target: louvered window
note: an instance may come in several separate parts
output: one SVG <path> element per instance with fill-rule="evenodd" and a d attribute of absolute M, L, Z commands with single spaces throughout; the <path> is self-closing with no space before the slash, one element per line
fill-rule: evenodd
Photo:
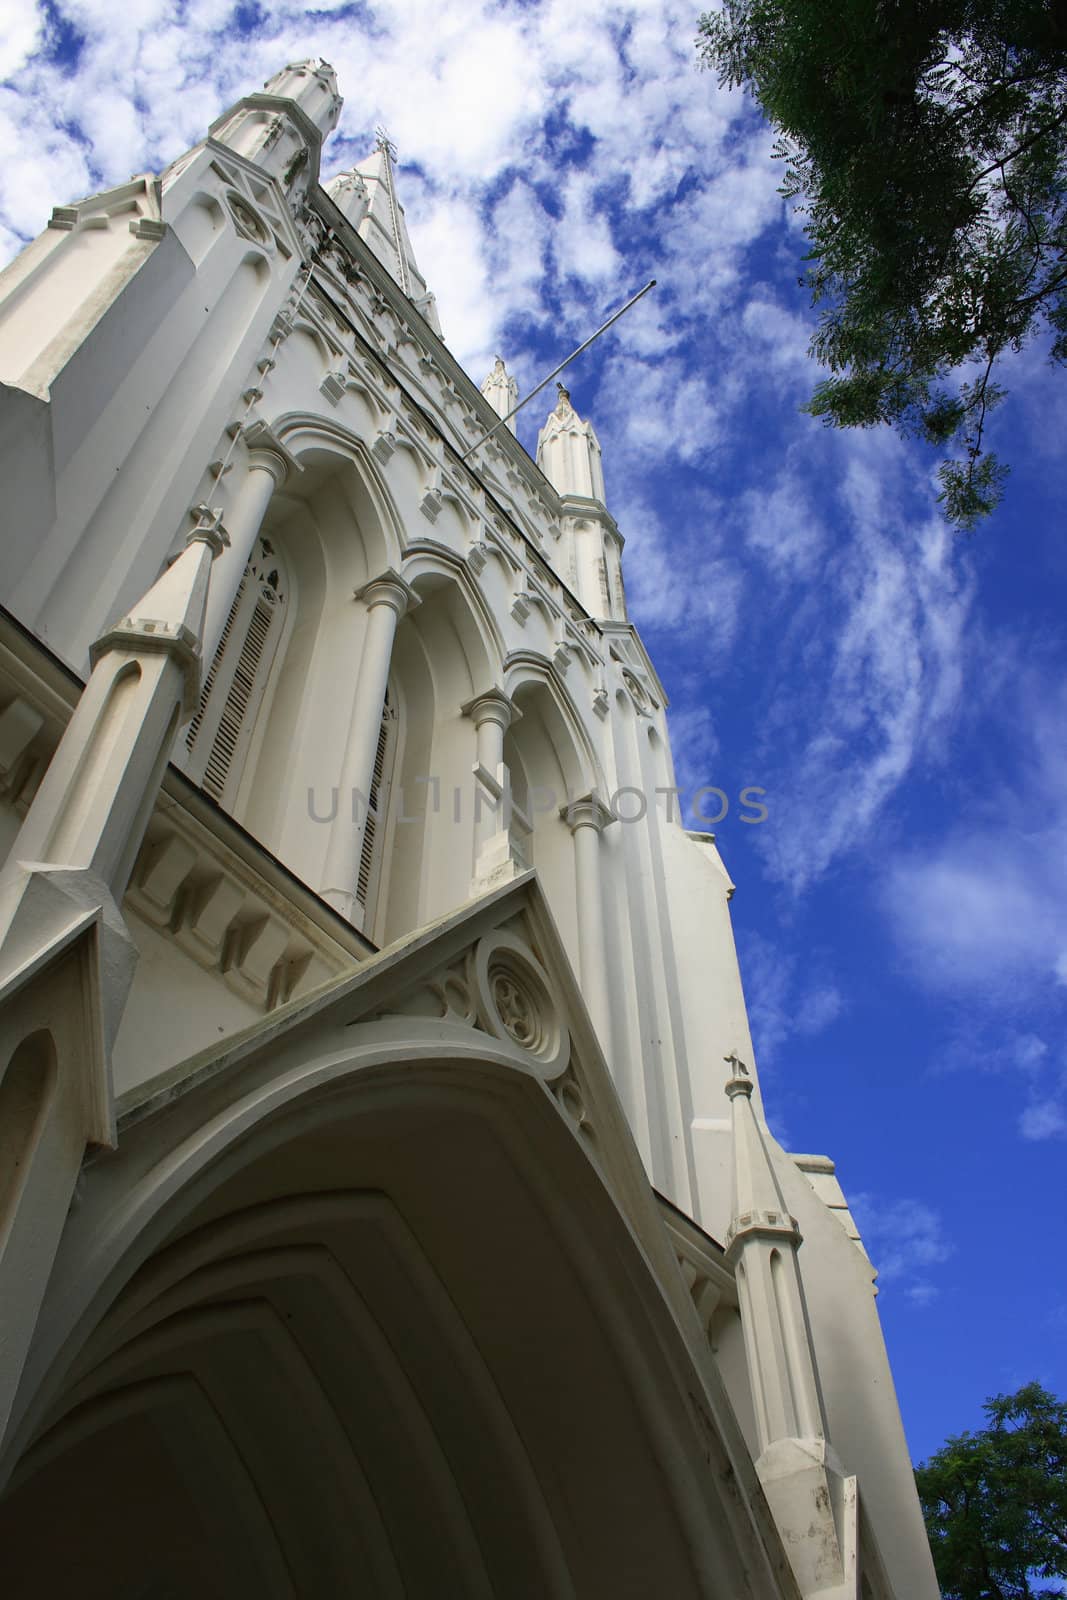
<path fill-rule="evenodd" d="M 200 704 L 186 734 L 190 774 L 199 779 L 205 791 L 222 804 L 232 803 L 282 630 L 288 587 L 278 555 L 269 540 L 260 536 L 230 610 L 215 656 L 204 683 Z"/>
<path fill-rule="evenodd" d="M 357 877 L 356 893 L 362 912 L 361 927 L 368 932 L 379 888 L 396 739 L 396 711 L 387 689 L 384 702 L 367 804 L 367 812 Z"/>

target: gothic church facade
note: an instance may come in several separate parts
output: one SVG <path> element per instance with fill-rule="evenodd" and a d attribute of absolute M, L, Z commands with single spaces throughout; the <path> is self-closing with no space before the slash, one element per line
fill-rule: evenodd
<path fill-rule="evenodd" d="M 503 420 L 517 394 L 501 361 L 479 389 L 450 354 L 408 236 L 388 145 L 323 187 L 319 154 L 342 106 L 332 68 L 302 61 L 241 100 L 169 169 L 55 210 L 48 228 L 0 277 L 0 443 L 6 492 L 0 577 L 0 1282 L 0 1532 L 5 1594 L 108 1596 L 682 1596 L 931 1600 L 936 1590 L 875 1305 L 872 1271 L 827 1158 L 786 1154 L 765 1123 L 729 920 L 732 885 L 714 842 L 647 798 L 673 785 L 663 689 L 626 609 L 619 531 L 607 507 L 598 439 L 562 390 L 531 460 Z"/>

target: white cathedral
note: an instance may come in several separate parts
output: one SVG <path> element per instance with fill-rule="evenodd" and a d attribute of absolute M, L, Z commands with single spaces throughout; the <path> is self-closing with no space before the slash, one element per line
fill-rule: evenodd
<path fill-rule="evenodd" d="M 203 141 L 165 170 L 54 211 L 47 230 L 0 277 L 0 446 L 4 486 L 0 655 L 0 1585 L 6 1600 L 398 1599 L 934 1600 L 937 1591 L 864 1252 L 828 1158 L 785 1153 L 765 1123 L 730 924 L 731 882 L 710 834 L 689 832 L 655 793 L 673 787 L 663 688 L 625 609 L 620 534 L 606 506 L 598 440 L 562 390 L 531 460 L 503 419 L 518 397 L 501 361 L 479 390 L 450 354 L 408 237 L 389 147 L 322 187 L 319 154 L 342 106 L 330 66 L 293 64 L 218 118 Z"/>

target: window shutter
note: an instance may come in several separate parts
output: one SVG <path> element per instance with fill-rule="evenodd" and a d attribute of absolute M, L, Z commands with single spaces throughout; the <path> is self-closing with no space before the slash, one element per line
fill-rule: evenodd
<path fill-rule="evenodd" d="M 190 776 L 198 775 L 204 791 L 222 804 L 231 799 L 241 774 L 241 764 L 280 638 L 285 592 L 275 550 L 262 536 L 257 542 L 257 551 L 247 566 L 225 624 L 212 664 L 205 679 L 200 702 L 185 739 L 191 755 Z"/>
<path fill-rule="evenodd" d="M 356 894 L 363 911 L 365 924 L 380 878 L 381 851 L 384 846 L 385 815 L 388 802 L 396 723 L 396 715 L 386 691 L 367 802 L 367 811 L 357 876 Z"/>
<path fill-rule="evenodd" d="M 199 733 L 227 643 L 231 636 L 236 618 L 244 595 L 247 578 L 243 578 L 231 607 L 210 668 L 205 678 L 197 711 L 190 724 L 186 737 L 186 744 L 189 751 L 193 748 Z"/>
<path fill-rule="evenodd" d="M 239 653 L 234 673 L 207 761 L 202 781 L 204 789 L 216 799 L 221 799 L 232 767 L 235 753 L 252 697 L 276 613 L 260 599 L 255 603 Z"/>

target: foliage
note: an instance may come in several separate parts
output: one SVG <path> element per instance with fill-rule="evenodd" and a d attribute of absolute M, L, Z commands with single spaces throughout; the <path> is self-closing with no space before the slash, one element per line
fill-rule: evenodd
<path fill-rule="evenodd" d="M 1067 1594 L 1061 1584 L 1040 1581 L 1067 1577 L 1067 1405 L 1034 1382 L 1012 1395 L 991 1397 L 983 1406 L 991 1425 L 981 1431 L 953 1437 L 916 1471 L 917 1485 L 944 1600 L 1030 1600 L 1030 1596 Z"/>
<path fill-rule="evenodd" d="M 952 524 L 968 530 L 999 501 L 1006 470 L 983 446 L 987 415 L 1004 394 L 992 377 L 998 359 L 1047 326 L 1053 332 L 1052 360 L 1067 362 L 1067 7 L 1059 0 L 726 0 L 700 20 L 699 52 L 723 83 L 747 87 L 779 133 L 774 153 L 787 164 L 782 193 L 799 202 L 811 246 L 804 283 L 822 314 L 810 351 L 829 371 L 806 408 L 833 426 L 866 426 L 886 422 L 956 454 L 939 468 L 945 514 Z"/>

